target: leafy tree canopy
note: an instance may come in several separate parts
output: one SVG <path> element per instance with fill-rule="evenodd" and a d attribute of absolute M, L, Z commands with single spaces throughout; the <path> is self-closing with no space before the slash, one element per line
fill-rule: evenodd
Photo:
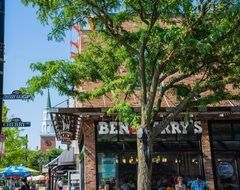
<path fill-rule="evenodd" d="M 32 168 L 41 172 L 42 170 L 42 166 L 46 165 L 47 163 L 61 154 L 63 150 L 61 149 L 54 149 L 45 153 L 38 150 L 33 150 L 29 151 L 28 166 L 28 167 Z"/>
<path fill-rule="evenodd" d="M 224 100 L 239 100 L 240 64 L 240 0 L 235 0 L 98 0 L 22 0 L 23 4 L 35 6 L 40 20 L 43 24 L 51 24 L 54 28 L 49 35 L 49 39 L 63 40 L 66 31 L 76 24 L 84 25 L 88 21 L 96 25 L 96 29 L 89 33 L 88 48 L 73 61 L 61 60 L 32 64 L 32 69 L 41 73 L 29 80 L 27 91 L 34 94 L 39 93 L 45 88 L 52 87 L 58 89 L 60 93 L 74 97 L 80 100 L 91 99 L 107 93 L 112 95 L 111 97 L 114 104 L 112 111 L 119 112 L 118 118 L 125 120 L 130 120 L 133 125 L 139 126 L 147 131 L 148 140 L 144 143 L 138 139 L 138 162 L 139 166 L 138 179 L 138 189 L 151 189 L 151 163 L 151 157 L 152 137 L 152 123 L 156 114 L 162 105 L 164 98 L 170 94 L 175 94 L 174 109 L 170 109 L 164 117 L 164 122 L 161 122 L 160 131 L 180 112 L 187 107 L 212 104 Z M 138 88 L 140 92 L 141 113 L 140 117 L 131 112 L 130 105 L 125 101 L 131 93 L 135 93 Z M 76 89 L 87 81 L 93 81 L 101 83 L 100 87 L 84 92 L 80 92 Z M 119 67 L 123 67 L 126 72 L 119 74 Z M 148 156 L 144 150 L 149 150 Z"/>
<path fill-rule="evenodd" d="M 25 164 L 25 160 L 27 152 L 26 151 L 26 147 L 27 139 L 23 137 L 20 136 L 20 132 L 19 129 L 15 128 L 2 128 L 2 131 L 6 138 L 5 137 L 4 144 L 4 156 L 1 158 L 0 167 L 5 167 L 11 165 L 18 165 Z M 8 109 L 5 104 L 4 106 L 3 104 L 2 119 L 4 122 L 8 121 L 7 115 Z"/>
<path fill-rule="evenodd" d="M 28 140 L 25 136 L 21 136 L 20 133 L 21 131 L 17 128 L 4 128 L 2 129 L 4 136 L 5 134 L 4 147 L 4 154 L 2 158 L 1 157 L 0 167 L 3 168 L 12 165 L 23 165 L 32 168 L 41 172 L 42 166 L 43 165 L 47 164 L 51 159 L 55 158 L 60 155 L 63 150 L 61 149 L 54 149 L 44 153 L 38 150 L 29 150 L 27 146 Z M 4 104 L 3 109 L 3 121 L 8 121 L 7 115 L 8 109 Z"/>
<path fill-rule="evenodd" d="M 159 110 L 163 97 L 170 92 L 175 92 L 177 99 L 175 114 L 189 104 L 194 97 L 200 97 L 196 105 L 205 105 L 225 99 L 239 99 L 239 93 L 232 94 L 232 88 L 239 88 L 239 76 L 240 66 L 239 62 L 240 22 L 240 3 L 236 0 L 201 0 L 197 1 L 187 0 L 178 0 L 164 1 L 160 0 L 134 1 L 125 0 L 121 1 L 115 0 L 94 1 L 90 0 L 21 0 L 26 5 L 31 5 L 38 8 L 37 14 L 42 24 L 52 24 L 54 30 L 48 35 L 50 39 L 54 38 L 58 40 L 63 39 L 66 31 L 75 24 L 85 25 L 89 20 L 99 26 L 94 32 L 89 33 L 89 43 L 86 51 L 82 53 L 74 61 L 60 60 L 43 63 L 35 63 L 30 66 L 32 70 L 39 71 L 40 75 L 34 77 L 28 81 L 28 92 L 34 93 L 41 92 L 43 88 L 55 87 L 60 93 L 75 97 L 80 100 L 93 98 L 111 92 L 113 101 L 118 107 L 113 111 L 127 110 L 129 105 L 118 97 L 124 94 L 129 95 L 139 86 L 141 90 L 141 103 L 143 114 L 147 113 L 147 123 L 149 123 L 155 111 Z M 76 91 L 77 87 L 86 81 L 102 82 L 101 87 L 85 92 Z M 119 75 L 119 66 L 125 67 L 125 74 Z M 191 85 L 185 83 L 191 76 L 202 76 L 191 79 Z M 126 27 L 127 23 L 133 26 L 132 28 Z"/>
<path fill-rule="evenodd" d="M 4 167 L 12 165 L 25 165 L 26 163 L 27 151 L 26 146 L 27 140 L 25 137 L 21 137 L 20 135 L 20 131 L 16 128 L 4 128 L 3 131 L 3 135 L 4 133 L 6 137 L 4 141 L 4 147 L 5 145 L 4 151 L 4 155 L 1 160 L 0 165 L 2 167 Z"/>

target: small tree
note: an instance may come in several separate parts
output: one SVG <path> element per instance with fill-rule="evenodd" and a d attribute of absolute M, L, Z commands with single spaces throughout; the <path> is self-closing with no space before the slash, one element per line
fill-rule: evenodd
<path fill-rule="evenodd" d="M 4 127 L 3 132 L 6 137 L 4 141 L 5 148 L 3 157 L 2 158 L 0 164 L 1 167 L 4 167 L 12 165 L 25 165 L 26 163 L 27 150 L 25 146 L 26 142 L 27 144 L 27 139 L 20 136 L 20 131 L 16 128 L 5 128 Z"/>
<path fill-rule="evenodd" d="M 114 103 L 113 111 L 118 112 L 118 118 L 129 122 L 143 132 L 144 138 L 138 139 L 138 190 L 151 189 L 151 174 L 152 170 L 151 155 L 154 136 L 152 124 L 156 115 L 160 110 L 164 96 L 175 93 L 175 107 L 167 112 L 158 129 L 162 131 L 175 116 L 187 107 L 193 106 L 193 102 L 195 98 L 195 106 L 205 105 L 229 99 L 239 99 L 239 89 L 240 55 L 240 2 L 236 0 L 195 0 L 171 0 L 167 1 L 159 0 L 94 0 L 50 0 L 46 1 L 38 0 L 21 0 L 27 5 L 31 4 L 38 7 L 37 15 L 42 23 L 52 22 L 53 29 L 49 36 L 58 40 L 63 39 L 65 31 L 75 24 L 85 24 L 88 17 L 100 27 L 89 35 L 89 44 L 87 50 L 76 58 L 73 62 L 61 60 L 32 64 L 31 68 L 40 72 L 40 76 L 36 76 L 28 81 L 28 92 L 36 93 L 45 88 L 54 87 L 61 93 L 82 100 L 94 98 L 107 93 L 112 94 L 111 98 Z M 141 113 L 140 117 L 131 112 L 130 105 L 125 101 L 129 95 L 135 93 L 136 86 L 140 89 Z M 101 87 L 85 92 L 80 92 L 76 89 L 85 81 L 101 82 Z M 125 74 L 119 74 L 119 66 L 124 66 Z M 125 27 L 127 23 L 135 26 L 130 29 Z"/>
<path fill-rule="evenodd" d="M 36 170 L 42 171 L 42 166 L 46 165 L 51 160 L 55 158 L 61 154 L 63 150 L 61 149 L 54 149 L 50 151 L 45 153 L 38 150 L 33 150 L 29 151 L 29 160 L 28 167 L 32 168 Z"/>
<path fill-rule="evenodd" d="M 26 157 L 27 151 L 26 147 L 27 139 L 20 136 L 20 130 L 17 128 L 2 128 L 2 131 L 6 138 L 4 140 L 4 153 L 1 159 L 0 166 L 0 167 L 4 167 L 12 165 L 17 165 L 26 164 Z M 8 120 L 7 116 L 8 110 L 9 109 L 5 106 L 7 105 L 3 105 L 3 109 L 2 116 L 4 122 L 7 122 Z"/>

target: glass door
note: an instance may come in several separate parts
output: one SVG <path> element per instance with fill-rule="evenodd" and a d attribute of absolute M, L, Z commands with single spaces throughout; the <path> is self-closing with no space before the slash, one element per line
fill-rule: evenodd
<path fill-rule="evenodd" d="M 217 153 L 215 159 L 215 172 L 217 179 L 217 190 L 227 190 L 229 189 L 234 190 L 238 190 L 240 189 L 239 178 L 239 159 L 237 155 L 233 152 L 232 152 L 228 154 L 224 153 Z"/>

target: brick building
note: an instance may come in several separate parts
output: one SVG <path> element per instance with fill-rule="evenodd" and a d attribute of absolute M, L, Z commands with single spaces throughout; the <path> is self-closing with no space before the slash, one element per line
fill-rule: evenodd
<path fill-rule="evenodd" d="M 190 119 L 188 123 L 184 122 L 184 112 L 180 114 L 169 125 L 165 130 L 161 131 L 154 142 L 152 159 L 153 167 L 153 185 L 157 186 L 158 181 L 166 179 L 171 180 L 175 179 L 179 175 L 183 176 L 186 182 L 196 178 L 199 175 L 203 176 L 206 180 L 211 190 L 220 190 L 224 186 L 231 183 L 236 189 L 240 189 L 240 115 L 239 102 L 223 101 L 217 105 L 204 108 L 195 108 L 190 111 Z M 73 102 L 73 108 L 59 108 L 51 111 L 54 127 L 57 134 L 57 139 L 65 143 L 71 143 L 71 140 L 78 140 L 80 152 L 79 156 L 80 184 L 82 190 L 96 190 L 104 184 L 114 179 L 120 182 L 126 179 L 136 182 L 137 172 L 137 162 L 136 131 L 126 123 L 116 121 L 114 115 L 110 116 L 106 114 L 107 108 L 111 106 L 111 100 L 106 95 L 89 102 Z M 157 129 L 159 123 L 168 110 L 175 106 L 174 99 L 170 94 L 162 104 L 162 108 L 154 124 Z M 87 42 L 85 31 L 76 28 L 82 38 L 75 44 L 79 52 L 83 51 Z M 138 91 L 135 94 L 129 97 L 132 107 L 138 111 L 139 103 Z M 94 88 L 100 84 L 94 83 L 85 83 L 79 90 L 85 90 Z"/>
<path fill-rule="evenodd" d="M 171 122 L 167 130 L 162 131 L 154 144 L 152 161 L 153 163 L 153 182 L 154 182 L 167 176 L 171 176 L 175 177 L 181 175 L 187 180 L 196 178 L 197 175 L 202 175 L 208 182 L 210 189 L 219 189 L 230 180 L 232 184 L 239 188 L 240 144 L 240 126 L 239 121 L 240 111 L 234 107 L 210 107 L 203 110 L 194 110 L 189 125 L 185 125 L 180 115 L 176 120 Z M 116 122 L 114 118 L 106 115 L 106 109 L 100 108 L 60 108 L 53 113 L 55 124 L 59 131 L 62 131 L 61 126 L 62 124 L 60 118 L 64 117 L 67 120 L 71 120 L 69 131 L 73 134 L 70 139 L 78 139 L 80 150 L 80 159 L 81 181 L 82 189 L 94 190 L 102 184 L 114 178 L 120 181 L 125 178 L 136 180 L 137 172 L 136 139 L 136 132 L 126 123 Z M 59 140 L 67 140 L 59 136 L 58 136 Z M 162 114 L 168 108 L 163 108 Z M 158 120 L 153 124 L 158 126 Z M 78 124 L 79 130 L 76 129 Z"/>

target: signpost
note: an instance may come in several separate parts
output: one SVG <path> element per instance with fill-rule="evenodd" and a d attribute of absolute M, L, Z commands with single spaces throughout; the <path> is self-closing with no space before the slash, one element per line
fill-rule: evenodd
<path fill-rule="evenodd" d="M 18 99 L 26 99 L 24 100 L 29 99 L 31 98 L 31 95 L 29 94 L 22 94 L 21 91 L 17 90 L 15 90 L 10 94 L 2 94 L 0 97 L 2 99 L 7 99 L 11 100 Z"/>
<path fill-rule="evenodd" d="M 30 99 L 31 97 L 31 95 L 27 94 L 23 94 L 18 90 L 13 91 L 12 94 L 8 94 L 4 95 L 3 92 L 3 85 L 4 65 L 4 35 L 5 7 L 5 0 L 0 0 L 0 160 L 4 151 L 4 141 L 5 137 L 3 133 L 2 132 L 2 127 L 28 127 L 31 125 L 30 122 L 22 122 L 20 118 L 14 118 L 9 122 L 2 122 L 2 115 L 3 99 L 8 99 L 12 100 L 17 99 Z"/>
<path fill-rule="evenodd" d="M 5 0 L 0 0 L 0 94 L 4 93 L 3 92 L 3 83 L 4 65 L 4 29 L 5 5 Z M 0 124 L 0 160 L 4 151 L 4 147 L 3 142 L 4 142 L 4 138 L 2 138 L 3 134 L 2 133 L 2 127 Z M 3 103 L 1 99 L 0 100 L 0 123 L 2 120 L 2 109 Z"/>
<path fill-rule="evenodd" d="M 0 94 L 4 93 L 3 92 L 3 82 L 4 66 L 4 22 L 5 18 L 4 20 L 5 14 L 5 0 L 0 0 Z M 2 120 L 2 101 L 0 98 L 0 123 Z M 0 125 L 0 133 L 1 135 L 1 130 L 2 128 Z"/>
<path fill-rule="evenodd" d="M 1 125 L 3 127 L 30 127 L 31 125 L 31 123 L 29 122 L 24 122 L 20 120 L 22 119 L 18 118 L 14 118 L 9 122 L 2 122 Z"/>

